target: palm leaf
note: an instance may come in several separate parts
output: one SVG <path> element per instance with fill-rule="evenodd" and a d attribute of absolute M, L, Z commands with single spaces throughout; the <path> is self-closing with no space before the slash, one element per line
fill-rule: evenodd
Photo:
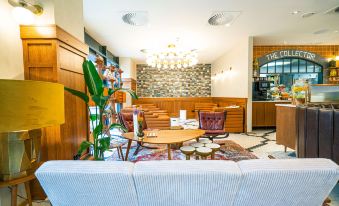
<path fill-rule="evenodd" d="M 67 87 L 64 87 L 64 91 L 65 90 L 76 96 L 80 98 L 84 101 L 85 101 L 86 105 L 89 101 L 89 99 L 88 95 L 82 92 L 75 90 L 72 89 Z"/>
<path fill-rule="evenodd" d="M 125 132 L 129 131 L 126 129 L 128 128 L 126 128 L 121 124 L 116 123 L 112 123 L 109 128 L 110 129 L 111 129 L 115 128 L 123 130 Z"/>
<path fill-rule="evenodd" d="M 80 155 L 85 151 L 92 145 L 94 144 L 88 141 L 83 141 L 80 145 L 78 152 L 79 156 Z"/>
<path fill-rule="evenodd" d="M 90 61 L 85 60 L 83 63 L 83 69 L 85 81 L 88 88 L 90 94 L 93 95 L 102 95 L 103 91 L 103 84 L 102 80 L 99 75 L 93 63 Z"/>

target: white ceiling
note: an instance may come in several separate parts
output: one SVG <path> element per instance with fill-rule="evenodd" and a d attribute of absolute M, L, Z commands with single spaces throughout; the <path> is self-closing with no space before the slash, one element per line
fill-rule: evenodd
<path fill-rule="evenodd" d="M 339 5 L 339 0 L 99 0 L 84 0 L 84 13 L 85 27 L 89 34 L 102 44 L 106 45 L 113 54 L 123 57 L 131 57 L 139 61 L 144 60 L 144 54 L 139 51 L 143 49 L 153 49 L 164 48 L 179 37 L 182 47 L 189 49 L 198 49 L 199 63 L 211 63 L 216 59 L 243 39 L 249 36 L 254 36 L 254 44 L 259 45 L 290 44 L 339 44 L 339 32 L 334 32 L 335 30 L 339 31 L 339 14 L 325 14 L 326 11 Z M 241 11 L 241 14 L 230 27 L 223 26 L 215 27 L 209 26 L 207 20 L 214 11 Z M 149 26 L 134 27 L 123 23 L 121 16 L 125 11 L 147 11 L 149 16 Z M 316 14 L 308 18 L 301 18 L 302 12 L 316 12 Z M 313 34 L 313 32 L 325 29 L 329 30 L 322 34 Z M 303 11 L 295 16 L 290 13 L 296 10 Z"/>

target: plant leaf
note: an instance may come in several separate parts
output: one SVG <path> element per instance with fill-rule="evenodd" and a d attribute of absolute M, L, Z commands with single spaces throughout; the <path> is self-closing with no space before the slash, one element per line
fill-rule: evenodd
<path fill-rule="evenodd" d="M 118 88 L 114 89 L 109 89 L 108 93 L 110 96 L 116 92 L 118 91 L 127 92 L 130 94 L 133 99 L 138 99 L 138 96 L 137 95 L 133 90 L 125 88 Z"/>
<path fill-rule="evenodd" d="M 122 124 L 116 123 L 112 123 L 109 128 L 110 130 L 114 128 L 120 129 L 124 131 L 125 132 L 129 131 L 126 129 L 128 128 L 125 128 Z"/>
<path fill-rule="evenodd" d="M 96 103 L 96 105 L 102 108 L 106 105 L 106 103 L 109 98 L 109 96 L 93 95 L 91 96 L 92 100 Z"/>
<path fill-rule="evenodd" d="M 101 78 L 100 77 L 96 68 L 92 62 L 88 60 L 85 60 L 83 63 L 83 69 L 85 81 L 88 88 L 90 94 L 93 95 L 102 95 L 103 93 L 103 83 Z"/>
<path fill-rule="evenodd" d="M 89 99 L 88 95 L 82 92 L 75 90 L 72 89 L 67 87 L 64 87 L 64 90 L 69 92 L 74 95 L 80 98 L 84 101 L 85 101 L 86 105 L 89 101 Z"/>
<path fill-rule="evenodd" d="M 90 117 L 91 122 L 92 121 L 96 121 L 98 119 L 96 114 L 91 114 Z"/>
<path fill-rule="evenodd" d="M 109 149 L 110 145 L 110 137 L 106 137 L 104 138 L 100 138 L 99 141 L 100 145 L 99 147 L 102 152 L 103 152 Z"/>
<path fill-rule="evenodd" d="M 78 152 L 79 156 L 80 155 L 92 145 L 94 144 L 88 141 L 83 141 L 80 145 Z"/>
<path fill-rule="evenodd" d="M 93 135 L 95 139 L 96 139 L 101 132 L 102 132 L 103 126 L 101 122 L 95 127 L 95 129 L 93 131 Z"/>

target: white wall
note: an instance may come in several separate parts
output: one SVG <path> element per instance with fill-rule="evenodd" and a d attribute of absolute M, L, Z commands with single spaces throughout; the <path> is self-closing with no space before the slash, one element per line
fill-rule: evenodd
<path fill-rule="evenodd" d="M 122 76 L 122 78 L 131 78 L 135 80 L 136 80 L 136 65 L 132 58 L 124 57 L 119 57 L 119 63 L 120 67 L 123 71 Z M 123 104 L 124 107 L 133 105 L 132 104 L 132 99 L 129 94 L 126 94 L 126 103 Z"/>
<path fill-rule="evenodd" d="M 216 97 L 225 97 L 244 98 L 248 98 L 249 101 L 247 111 L 247 131 L 251 131 L 251 115 L 252 111 L 251 102 L 252 95 L 251 94 L 251 85 L 252 75 L 251 71 L 252 65 L 252 59 L 253 41 L 252 37 L 246 37 L 236 44 L 236 46 L 231 49 L 212 63 L 212 68 L 211 72 L 212 76 L 212 81 L 211 96 Z M 219 74 L 218 78 L 214 79 L 214 74 Z M 222 72 L 223 70 L 223 74 L 220 74 Z"/>
<path fill-rule="evenodd" d="M 84 42 L 84 30 L 83 9 L 83 1 L 81 0 L 54 0 L 54 1 L 55 23 L 62 28 L 80 40 Z"/>

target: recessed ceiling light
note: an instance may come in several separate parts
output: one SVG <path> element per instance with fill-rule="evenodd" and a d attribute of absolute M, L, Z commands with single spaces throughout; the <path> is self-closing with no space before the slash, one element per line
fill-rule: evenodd
<path fill-rule="evenodd" d="M 148 13 L 143 11 L 137 11 L 133 12 L 125 12 L 122 17 L 123 22 L 125 22 L 127 24 L 134 26 L 142 26 L 147 25 L 148 21 Z"/>
<path fill-rule="evenodd" d="M 320 29 L 320 30 L 313 32 L 313 34 L 318 34 L 316 35 L 320 34 L 323 34 L 329 32 L 329 29 Z"/>
<path fill-rule="evenodd" d="M 291 12 L 291 14 L 295 15 L 300 13 L 302 11 L 298 10 L 294 10 L 296 11 Z"/>
<path fill-rule="evenodd" d="M 339 31 L 338 30 L 334 30 L 334 33 L 338 33 Z"/>
<path fill-rule="evenodd" d="M 241 12 L 237 11 L 222 11 L 220 12 L 214 12 L 208 20 L 208 23 L 213 26 L 223 26 L 221 25 L 229 26 L 233 23 L 235 19 L 239 16 Z"/>
<path fill-rule="evenodd" d="M 301 18 L 302 17 L 303 18 L 307 18 L 312 16 L 317 13 L 314 12 L 309 12 L 302 14 Z"/>

